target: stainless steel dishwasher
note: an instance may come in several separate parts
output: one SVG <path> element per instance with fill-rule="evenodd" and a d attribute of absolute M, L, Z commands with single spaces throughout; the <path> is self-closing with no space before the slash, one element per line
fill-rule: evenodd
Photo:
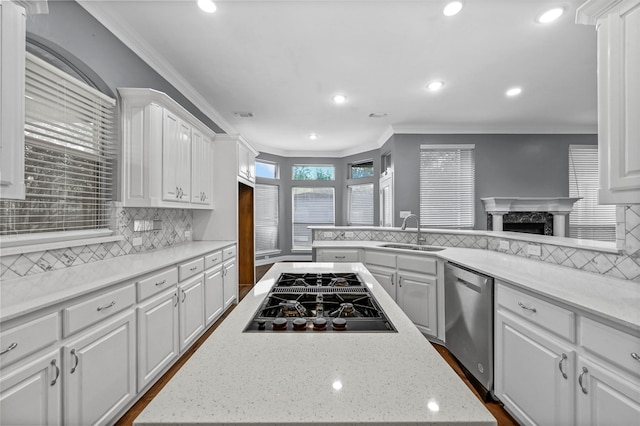
<path fill-rule="evenodd" d="M 494 381 L 493 356 L 493 278 L 461 266 L 448 262 L 445 267 L 445 345 L 463 367 L 467 376 L 480 392 L 485 400 L 492 398 Z"/>

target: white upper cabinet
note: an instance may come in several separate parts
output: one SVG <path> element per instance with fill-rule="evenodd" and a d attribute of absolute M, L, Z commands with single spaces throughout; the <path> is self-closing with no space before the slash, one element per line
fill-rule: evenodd
<path fill-rule="evenodd" d="M 24 174 L 24 137 L 25 55 L 26 25 L 25 9 L 10 1 L 0 1 L 0 153 L 0 198 L 24 199 L 25 195 Z"/>
<path fill-rule="evenodd" d="M 131 88 L 118 88 L 122 101 L 122 201 L 124 207 L 151 207 L 205 209 L 212 209 L 213 175 L 213 148 L 212 144 L 215 134 L 165 94 L 151 89 Z"/>
<path fill-rule="evenodd" d="M 640 204 L 640 119 L 640 40 L 640 0 L 590 0 L 582 5 L 577 12 L 577 23 L 596 25 L 597 30 L 598 66 L 598 137 L 600 180 L 599 203 L 604 204 Z"/>
<path fill-rule="evenodd" d="M 241 141 L 239 141 L 238 145 L 238 176 L 243 179 L 251 183 L 255 183 L 255 158 L 257 154 Z"/>
<path fill-rule="evenodd" d="M 192 129 L 191 150 L 191 163 L 192 167 L 191 174 L 191 204 L 211 205 L 213 197 L 213 166 L 210 161 L 213 157 L 213 141 L 208 137 L 204 136 L 201 132 L 194 128 Z"/>

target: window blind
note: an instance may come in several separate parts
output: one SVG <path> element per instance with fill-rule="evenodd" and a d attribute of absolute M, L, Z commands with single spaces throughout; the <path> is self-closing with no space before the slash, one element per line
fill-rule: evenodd
<path fill-rule="evenodd" d="M 373 193 L 374 187 L 372 182 L 368 184 L 352 185 L 348 187 L 348 209 L 349 225 L 373 225 Z"/>
<path fill-rule="evenodd" d="M 278 250 L 279 201 L 279 187 L 276 185 L 256 184 L 255 199 L 255 233 L 256 253 L 275 250 Z"/>
<path fill-rule="evenodd" d="M 598 204 L 598 190 L 599 186 L 598 167 L 598 155 L 597 146 L 587 145 L 569 145 L 569 197 L 583 197 L 576 202 L 572 211 L 569 216 L 570 229 L 569 234 L 572 238 L 606 241 L 615 241 L 615 229 L 616 225 L 615 206 Z"/>
<path fill-rule="evenodd" d="M 27 52 L 26 59 L 25 92 L 25 174 L 26 196 L 24 201 L 8 200 L 0 201 L 0 231 L 1 235 L 75 230 L 104 229 L 110 226 L 109 203 L 111 199 L 113 154 L 113 115 L 116 101 Z"/>
<path fill-rule="evenodd" d="M 421 145 L 420 156 L 420 220 L 422 226 L 441 228 L 472 229 L 474 225 L 475 173 L 474 145 Z"/>
<path fill-rule="evenodd" d="M 334 225 L 335 217 L 334 188 L 320 187 L 292 187 L 293 241 L 292 247 L 295 249 L 310 249 L 312 241 L 312 231 L 306 227 L 313 225 Z"/>

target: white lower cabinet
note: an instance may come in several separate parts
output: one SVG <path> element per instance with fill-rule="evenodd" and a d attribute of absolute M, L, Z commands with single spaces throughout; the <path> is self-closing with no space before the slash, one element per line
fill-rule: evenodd
<path fill-rule="evenodd" d="M 525 322 L 499 309 L 496 316 L 495 353 L 495 394 L 524 425 L 566 425 L 573 424 L 575 353 L 570 346 L 557 341 L 549 334 L 531 327 L 527 327 Z"/>
<path fill-rule="evenodd" d="M 420 330 L 428 335 L 435 337 L 437 336 L 437 306 L 436 293 L 437 281 L 435 276 L 398 271 L 398 284 L 396 296 L 396 302 L 404 312 Z"/>
<path fill-rule="evenodd" d="M 360 249 L 316 249 L 316 262 L 356 262 L 360 261 Z"/>
<path fill-rule="evenodd" d="M 206 271 L 205 276 L 205 286 L 204 290 L 205 296 L 205 322 L 207 326 L 215 321 L 221 315 L 224 309 L 223 265 L 219 264 Z"/>
<path fill-rule="evenodd" d="M 238 300 L 238 276 L 236 258 L 232 258 L 223 263 L 223 280 L 224 308 L 225 310 L 232 304 Z"/>
<path fill-rule="evenodd" d="M 542 298 L 496 281 L 495 366 L 495 394 L 520 423 L 528 425 L 622 425 L 640 424 L 640 335 L 637 331 L 610 324 L 605 320 L 566 306 L 559 302 Z"/>
<path fill-rule="evenodd" d="M 179 308 L 179 322 L 180 352 L 188 348 L 200 335 L 204 330 L 204 274 L 200 274 L 183 282 L 178 285 Z"/>
<path fill-rule="evenodd" d="M 577 425 L 618 425 L 623 426 L 640 424 L 640 382 L 637 377 L 626 375 L 617 374 L 600 363 L 585 357 L 578 357 L 578 382 L 579 390 L 577 394 Z"/>
<path fill-rule="evenodd" d="M 138 305 L 137 310 L 138 341 L 137 348 L 137 388 L 139 392 L 143 389 L 159 374 L 175 360 L 179 354 L 179 323 L 178 292 L 175 287 L 155 297 Z"/>
<path fill-rule="evenodd" d="M 0 425 L 62 425 L 61 386 L 61 360 L 60 353 L 57 349 L 35 360 L 15 369 L 8 374 L 3 372 L 0 382 Z"/>
<path fill-rule="evenodd" d="M 398 255 L 378 250 L 364 250 L 364 256 L 365 266 L 403 311 L 424 334 L 434 338 L 442 339 L 438 329 L 438 324 L 443 321 L 444 312 L 443 301 L 438 300 L 438 292 L 443 292 L 443 288 L 439 289 L 439 280 L 442 281 L 442 266 L 438 267 L 439 260 L 427 255 Z"/>
<path fill-rule="evenodd" d="M 136 376 L 135 317 L 134 310 L 130 311 L 81 334 L 63 346 L 64 414 L 64 423 L 72 425 L 90 425 L 108 422 L 136 396 Z"/>

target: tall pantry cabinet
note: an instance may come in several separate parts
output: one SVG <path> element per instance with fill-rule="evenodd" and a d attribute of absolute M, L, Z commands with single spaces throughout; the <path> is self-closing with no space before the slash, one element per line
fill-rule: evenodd
<path fill-rule="evenodd" d="M 254 166 L 257 153 L 251 146 L 238 135 L 217 135 L 214 143 L 216 152 L 213 170 L 215 186 L 214 200 L 215 210 L 211 211 L 193 211 L 193 240 L 237 240 L 237 270 L 239 285 L 255 283 L 255 274 L 254 190 L 255 186 Z"/>

